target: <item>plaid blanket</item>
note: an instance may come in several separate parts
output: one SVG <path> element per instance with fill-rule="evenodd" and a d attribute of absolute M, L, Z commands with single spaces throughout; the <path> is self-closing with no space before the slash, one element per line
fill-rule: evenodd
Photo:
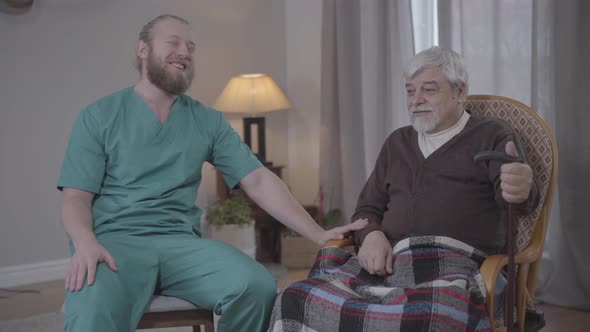
<path fill-rule="evenodd" d="M 485 253 L 463 243 L 447 237 L 426 236 L 409 238 L 401 241 L 393 248 L 393 264 L 394 274 L 386 277 L 371 275 L 360 267 L 356 256 L 340 248 L 324 248 L 319 252 L 315 263 L 307 279 L 288 286 L 279 293 L 273 309 L 269 331 L 342 331 L 491 331 L 491 326 L 485 306 L 485 289 L 478 269 L 485 258 Z"/>

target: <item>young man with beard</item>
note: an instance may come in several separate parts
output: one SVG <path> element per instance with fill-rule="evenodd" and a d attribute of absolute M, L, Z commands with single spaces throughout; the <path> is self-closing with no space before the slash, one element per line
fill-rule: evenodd
<path fill-rule="evenodd" d="M 331 239 L 341 238 L 344 233 L 365 227 L 366 220 L 327 231 L 319 227 L 295 200 L 280 179 L 263 167 L 219 112 L 212 110 L 183 94 L 192 83 L 195 46 L 188 22 L 178 16 L 162 15 L 147 23 L 140 33 L 137 45 L 137 62 L 141 80 L 133 87 L 129 87 L 97 101 L 81 112 L 73 127 L 57 188 L 63 190 L 62 221 L 70 240 L 71 264 L 66 279 L 65 331 L 133 331 L 155 292 L 184 299 L 220 314 L 219 331 L 264 331 L 276 293 L 276 283 L 266 269 L 238 250 L 221 242 L 201 238 L 198 226 L 201 213 L 194 205 L 201 178 L 201 166 L 207 160 L 222 173 L 229 187 L 239 185 L 260 206 L 281 222 L 320 245 Z"/>

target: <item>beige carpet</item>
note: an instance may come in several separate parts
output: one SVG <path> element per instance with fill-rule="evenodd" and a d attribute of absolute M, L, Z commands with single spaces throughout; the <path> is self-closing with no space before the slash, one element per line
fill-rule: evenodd
<path fill-rule="evenodd" d="M 545 305 L 539 305 L 540 309 L 545 312 L 547 323 L 546 327 L 541 330 L 543 332 L 561 332 L 565 331 L 572 332 L 578 332 L 589 331 L 587 326 L 590 326 L 590 312 L 585 312 L 558 307 Z M 0 321 L 0 332 L 63 332 L 63 319 L 61 313 L 49 313 L 22 319 Z M 184 327 L 182 328 L 156 329 L 150 330 L 139 330 L 137 331 L 156 332 L 191 332 L 191 327 Z"/>
<path fill-rule="evenodd" d="M 62 315 L 57 313 L 50 313 L 23 319 L 10 320 L 6 321 L 0 321 L 0 332 L 54 332 L 63 331 L 63 322 Z"/>
<path fill-rule="evenodd" d="M 50 313 L 23 319 L 0 321 L 0 332 L 63 332 L 63 318 L 61 313 Z M 183 327 L 181 328 L 155 329 L 147 330 L 137 330 L 139 331 L 162 332 L 192 332 L 192 327 Z"/>

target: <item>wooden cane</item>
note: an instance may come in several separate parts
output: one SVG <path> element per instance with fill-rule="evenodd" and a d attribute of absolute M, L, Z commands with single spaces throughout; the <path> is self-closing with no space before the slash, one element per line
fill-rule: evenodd
<path fill-rule="evenodd" d="M 506 289 L 508 307 L 507 318 L 507 331 L 510 332 L 514 331 L 514 321 L 513 317 L 514 309 L 514 299 L 516 291 L 515 260 L 514 262 L 515 252 L 516 228 L 516 217 L 513 210 L 513 204 L 508 203 L 508 210 L 507 241 L 508 267 L 508 277 Z M 503 163 L 523 162 L 522 152 L 523 150 L 517 139 L 516 144 L 519 156 L 511 156 L 507 154 L 495 151 L 486 151 L 478 153 L 474 156 L 474 162 L 494 160 Z"/>

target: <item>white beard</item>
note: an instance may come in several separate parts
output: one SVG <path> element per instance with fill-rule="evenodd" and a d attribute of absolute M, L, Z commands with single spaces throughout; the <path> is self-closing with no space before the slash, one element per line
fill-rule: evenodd
<path fill-rule="evenodd" d="M 425 106 L 412 106 L 410 111 L 411 113 L 411 120 L 413 128 L 419 133 L 427 133 L 435 129 L 438 124 L 440 123 L 440 119 L 436 112 L 432 112 L 430 117 L 424 118 L 426 117 L 415 117 L 412 113 L 419 111 L 432 111 L 432 108 Z"/>

